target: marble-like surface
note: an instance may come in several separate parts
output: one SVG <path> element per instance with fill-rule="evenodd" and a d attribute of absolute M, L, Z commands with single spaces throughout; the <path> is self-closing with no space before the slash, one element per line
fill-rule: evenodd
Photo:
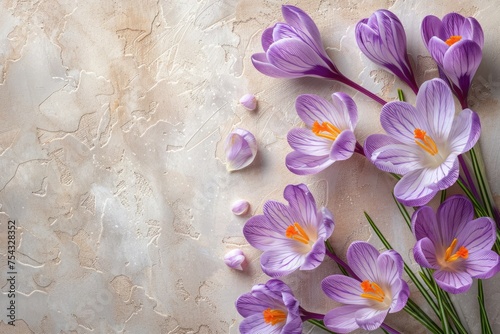
<path fill-rule="evenodd" d="M 290 183 L 305 183 L 311 188 L 318 202 L 329 207 L 336 219 L 336 228 L 331 240 L 337 253 L 343 256 L 350 242 L 363 239 L 383 248 L 364 220 L 363 210 L 369 212 L 392 243 L 410 263 L 411 236 L 389 195 L 395 182 L 359 156 L 337 164 L 316 176 L 300 177 L 288 172 L 283 161 L 290 149 L 286 141 L 287 130 L 300 124 L 294 109 L 295 96 L 304 92 L 326 96 L 340 90 L 354 95 L 361 115 L 356 133 L 360 141 L 381 129 L 378 120 L 380 106 L 341 84 L 314 79 L 282 80 L 264 77 L 251 66 L 250 55 L 261 51 L 260 36 L 264 28 L 282 19 L 278 0 L 137 1 L 127 0 L 5 0 L 0 6 L 0 333 L 237 333 L 240 320 L 233 301 L 253 285 L 268 280 L 259 267 L 259 252 L 248 245 L 242 235 L 242 226 L 251 214 L 259 214 L 266 199 L 281 200 L 283 188 Z M 419 26 L 424 15 L 433 14 L 440 17 L 451 11 L 478 18 L 485 32 L 484 58 L 471 90 L 471 107 L 480 114 L 483 126 L 481 144 L 494 195 L 500 196 L 500 157 L 498 145 L 500 82 L 498 29 L 498 5 L 493 1 L 458 1 L 440 4 L 430 1 L 374 0 L 340 1 L 293 1 L 316 20 L 329 55 L 346 75 L 388 100 L 396 99 L 396 89 L 403 85 L 360 54 L 354 40 L 354 25 L 378 8 L 389 8 L 401 18 L 407 30 L 409 49 L 420 83 L 438 73 L 421 41 Z M 314 272 L 297 272 L 286 279 L 307 310 L 325 312 L 336 304 L 321 293 L 318 282 L 339 270 L 328 259 Z M 226 171 L 222 140 L 235 126 L 253 131 L 259 143 L 259 153 L 252 165 L 233 174 Z M 7 223 L 10 218 L 18 223 L 16 258 L 16 327 L 7 325 Z M 500 290 L 498 277 L 485 283 L 487 305 L 495 330 L 500 332 Z M 455 300 L 472 333 L 480 332 L 474 291 Z M 221 260 L 226 252 L 239 247 L 248 255 L 249 267 L 243 272 L 228 269 Z M 424 333 L 403 313 L 389 316 L 388 323 L 406 333 Z M 231 214 L 231 204 L 240 197 L 251 202 L 251 212 L 242 218 Z M 237 103 L 240 97 L 249 92 L 258 96 L 258 109 L 250 113 Z M 414 95 L 406 89 L 408 101 L 414 101 Z"/>

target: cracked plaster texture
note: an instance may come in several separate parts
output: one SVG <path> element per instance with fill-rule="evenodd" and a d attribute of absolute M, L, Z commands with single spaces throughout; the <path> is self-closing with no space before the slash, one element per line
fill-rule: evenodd
<path fill-rule="evenodd" d="M 354 96 L 360 112 L 357 140 L 362 141 L 371 133 L 380 131 L 378 104 L 340 84 L 316 79 L 279 80 L 263 76 L 251 66 L 250 55 L 261 51 L 260 36 L 264 28 L 282 20 L 279 0 L 166 1 L 98 0 L 7 0 L 0 3 L 0 309 L 5 310 L 7 299 L 7 220 L 17 220 L 16 328 L 8 325 L 4 310 L 0 316 L 0 333 L 237 333 L 241 319 L 234 307 L 234 300 L 254 284 L 267 281 L 259 266 L 259 251 L 252 249 L 242 236 L 242 225 L 251 215 L 262 213 L 262 204 L 269 199 L 282 200 L 282 190 L 288 183 L 307 183 L 319 204 L 328 206 L 335 216 L 337 226 L 331 240 L 337 253 L 342 255 L 353 240 L 367 240 L 383 248 L 367 226 L 362 210 L 369 212 L 394 246 L 414 268 L 411 256 L 412 237 L 392 201 L 391 192 L 394 181 L 358 156 L 337 164 L 316 176 L 300 177 L 288 172 L 283 161 L 290 149 L 286 141 L 287 130 L 300 124 L 294 109 L 295 96 L 310 92 L 327 97 L 334 91 L 344 91 Z M 419 84 L 438 73 L 421 41 L 419 27 L 423 16 L 430 14 L 440 17 L 451 11 L 478 18 L 485 32 L 484 56 L 471 90 L 471 107 L 480 115 L 483 126 L 481 146 L 494 196 L 500 203 L 500 154 L 498 150 L 500 67 L 496 65 L 500 48 L 496 33 L 499 10 L 496 2 L 479 0 L 436 3 L 429 1 L 376 0 L 350 1 L 297 1 L 291 2 L 309 13 L 319 27 L 328 53 L 344 74 L 388 100 L 394 100 L 401 82 L 362 56 L 354 41 L 354 25 L 380 7 L 395 11 L 406 27 L 409 49 Z M 315 272 L 296 272 L 285 279 L 308 310 L 323 313 L 336 304 L 323 295 L 318 285 L 323 278 L 339 271 L 328 259 Z M 223 145 L 224 137 L 236 126 L 254 132 L 260 148 L 256 159 L 248 168 L 232 173 L 226 172 Z M 500 287 L 498 277 L 485 282 L 486 300 L 494 330 L 500 331 Z M 454 298 L 471 334 L 480 332 L 474 293 Z M 246 253 L 250 266 L 243 272 L 228 269 L 222 260 L 225 252 L 238 247 Z M 389 315 L 388 323 L 405 333 L 424 333 L 406 314 Z M 231 204 L 242 197 L 251 203 L 250 213 L 239 218 L 231 213 Z M 248 111 L 237 102 L 247 92 L 258 97 L 258 110 Z M 306 326 L 304 333 L 322 333 Z M 408 90 L 407 100 L 414 103 L 414 95 Z"/>

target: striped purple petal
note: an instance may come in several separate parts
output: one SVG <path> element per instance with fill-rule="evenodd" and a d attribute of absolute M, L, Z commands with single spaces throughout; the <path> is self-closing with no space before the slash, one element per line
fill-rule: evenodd
<path fill-rule="evenodd" d="M 294 128 L 289 131 L 287 135 L 287 140 L 290 146 L 296 151 L 309 155 L 315 156 L 322 157 L 326 156 L 330 154 L 332 144 L 330 140 L 323 138 L 314 135 L 310 129 L 302 128 Z"/>
<path fill-rule="evenodd" d="M 356 145 L 356 140 L 355 136 L 353 132 L 349 130 L 344 130 L 336 139 L 331 146 L 331 150 L 329 154 L 330 159 L 334 161 L 340 161 L 349 159 L 353 155 Z"/>
<path fill-rule="evenodd" d="M 360 285 L 360 281 L 351 277 L 346 276 L 342 275 L 332 275 L 327 277 L 322 281 L 321 286 L 324 293 L 330 298 L 340 303 L 347 304 L 366 306 L 370 306 L 371 304 L 370 300 L 369 300 L 360 296 L 363 292 Z"/>
<path fill-rule="evenodd" d="M 380 254 L 377 249 L 370 244 L 365 242 L 353 242 L 349 247 L 346 255 L 348 263 L 352 270 L 359 278 L 363 280 L 367 279 L 371 281 L 379 281 L 379 271 L 377 265 L 377 260 Z"/>
<path fill-rule="evenodd" d="M 447 292 L 454 294 L 464 293 L 469 290 L 472 284 L 472 278 L 467 272 L 438 270 L 434 272 L 433 276 L 440 288 Z"/>
<path fill-rule="evenodd" d="M 289 170 L 295 174 L 300 175 L 309 175 L 318 173 L 322 171 L 335 162 L 328 157 L 330 156 L 315 156 L 307 154 L 297 151 L 293 151 L 286 156 L 285 164 Z"/>

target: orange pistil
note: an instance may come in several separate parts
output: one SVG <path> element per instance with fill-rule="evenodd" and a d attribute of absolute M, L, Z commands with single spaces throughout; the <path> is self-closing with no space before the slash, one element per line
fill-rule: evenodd
<path fill-rule="evenodd" d="M 319 123 L 318 121 L 315 121 L 312 126 L 312 132 L 317 136 L 328 139 L 333 140 L 335 140 L 337 137 L 341 132 L 342 131 L 332 124 L 328 122 L 324 122 L 320 124 Z"/>
<path fill-rule="evenodd" d="M 263 311 L 263 317 L 265 322 L 274 326 L 276 324 L 286 320 L 287 316 L 287 315 L 284 311 L 280 310 L 272 309 L 269 308 Z"/>
<path fill-rule="evenodd" d="M 458 35 L 452 35 L 454 36 L 450 36 L 445 42 L 448 46 L 451 46 L 462 39 L 462 36 Z"/>
<path fill-rule="evenodd" d="M 414 133 L 415 143 L 423 149 L 430 154 L 434 156 L 438 153 L 438 149 L 436 144 L 432 138 L 425 133 L 427 132 L 421 129 L 417 128 L 414 131 Z"/>
<path fill-rule="evenodd" d="M 370 280 L 366 280 L 362 282 L 361 281 L 360 285 L 364 293 L 360 295 L 361 297 L 373 300 L 380 302 L 383 302 L 385 299 L 385 294 L 384 292 L 377 283 L 369 281 Z"/>
<path fill-rule="evenodd" d="M 455 261 L 460 258 L 467 259 L 468 257 L 468 250 L 464 246 L 460 246 L 458 250 L 453 254 L 452 253 L 456 246 L 458 241 L 455 237 L 450 246 L 446 249 L 445 254 L 445 261 L 447 262 L 451 262 Z"/>
<path fill-rule="evenodd" d="M 291 239 L 296 240 L 305 244 L 308 244 L 310 239 L 305 231 L 301 226 L 299 223 L 296 222 L 292 225 L 288 226 L 288 227 L 285 234 L 287 238 Z"/>

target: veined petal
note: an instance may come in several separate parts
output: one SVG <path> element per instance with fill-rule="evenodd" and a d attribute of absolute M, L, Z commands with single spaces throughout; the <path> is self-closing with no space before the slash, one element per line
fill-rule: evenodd
<path fill-rule="evenodd" d="M 333 110 L 338 112 L 333 113 L 335 114 L 339 113 L 339 117 L 337 125 L 340 127 L 344 128 L 343 125 L 345 125 L 345 129 L 349 129 L 353 131 L 357 124 L 358 120 L 358 112 L 356 104 L 354 100 L 348 95 L 342 92 L 336 92 L 331 95 L 332 100 L 333 104 Z M 335 118 L 331 120 L 335 122 Z"/>
<path fill-rule="evenodd" d="M 370 244 L 366 242 L 357 241 L 352 243 L 349 247 L 346 254 L 348 263 L 355 274 L 362 280 L 367 280 L 378 282 L 379 280 L 379 271 L 377 267 L 377 260 L 380 254 L 376 248 Z"/>
<path fill-rule="evenodd" d="M 467 96 L 472 79 L 476 72 L 480 64 L 482 57 L 482 51 L 478 44 L 469 40 L 462 40 L 452 45 L 446 53 L 443 59 L 443 70 L 453 83 L 460 88 L 464 96 Z"/>
<path fill-rule="evenodd" d="M 428 131 L 429 127 L 427 121 L 417 109 L 407 102 L 394 101 L 386 104 L 382 107 L 380 118 L 381 125 L 387 133 L 389 135 L 403 143 L 412 145 L 415 144 L 415 136 L 414 132 L 416 128 Z"/>
<path fill-rule="evenodd" d="M 269 276 L 275 278 L 284 276 L 289 274 L 301 267 L 305 261 L 306 254 L 301 253 L 294 251 L 288 247 L 289 248 L 279 249 L 274 248 L 266 251 L 261 255 L 261 266 L 264 273 Z"/>
<path fill-rule="evenodd" d="M 413 249 L 413 253 L 415 261 L 421 266 L 427 268 L 435 269 L 439 269 L 440 267 L 436 257 L 436 249 L 433 242 L 428 238 L 423 238 L 418 240 Z"/>
<path fill-rule="evenodd" d="M 325 316 L 323 320 L 327 328 L 337 333 L 349 333 L 359 328 L 359 326 L 354 316 L 355 313 L 362 308 L 362 306 L 356 305 L 345 305 L 333 309 L 328 312 Z"/>
<path fill-rule="evenodd" d="M 474 278 L 483 279 L 487 279 L 492 277 L 498 272 L 500 268 L 499 263 L 499 255 L 495 252 L 491 250 L 482 250 L 469 255 L 469 257 L 465 260 L 465 264 L 466 272 Z"/>
<path fill-rule="evenodd" d="M 340 275 L 331 275 L 322 280 L 321 285 L 322 289 L 325 294 L 330 298 L 340 303 L 347 304 L 358 305 L 371 306 L 369 299 L 360 296 L 365 292 L 361 289 L 360 281 L 348 276 Z"/>
<path fill-rule="evenodd" d="M 330 102 L 319 96 L 312 94 L 302 94 L 297 97 L 295 105 L 296 109 L 298 115 L 308 128 L 312 128 L 315 121 L 319 123 L 328 122 L 335 126 L 341 130 L 347 129 L 351 129 L 350 119 L 345 117 L 345 113 L 338 109 Z"/>
<path fill-rule="evenodd" d="M 446 247 L 451 244 L 454 238 L 457 238 L 460 231 L 470 225 L 467 223 L 474 219 L 474 209 L 472 204 L 465 196 L 458 195 L 447 198 L 440 206 L 437 211 L 437 227 L 439 231 L 440 238 L 436 240 Z M 463 245 L 463 241 L 461 237 L 459 240 L 461 245 Z"/>
<path fill-rule="evenodd" d="M 443 61 L 445 53 L 448 51 L 449 47 L 443 40 L 435 36 L 429 40 L 429 41 L 427 46 L 428 50 L 432 57 L 439 66 L 442 67 L 443 65 Z"/>
<path fill-rule="evenodd" d="M 280 334 L 284 325 L 284 322 L 276 324 L 274 326 L 264 321 L 264 317 L 260 314 L 252 314 L 241 321 L 239 328 L 240 334 L 253 334 L 257 333 L 276 334 Z"/>
<path fill-rule="evenodd" d="M 304 76 L 302 73 L 290 73 L 277 68 L 268 61 L 266 53 L 256 53 L 251 56 L 252 63 L 257 70 L 266 75 L 271 77 L 278 78 L 296 78 Z"/>
<path fill-rule="evenodd" d="M 272 225 L 276 231 L 284 231 L 291 225 L 295 222 L 295 218 L 292 212 L 289 207 L 279 202 L 273 201 L 266 201 L 263 206 L 263 211 L 264 215 L 269 221 Z"/>
<path fill-rule="evenodd" d="M 423 206 L 416 210 L 413 214 L 411 219 L 412 223 L 412 231 L 417 241 L 423 238 L 429 238 L 433 241 L 440 241 L 441 239 L 437 223 L 436 215 L 431 207 Z"/>
<path fill-rule="evenodd" d="M 441 79 L 433 79 L 423 83 L 416 98 L 416 109 L 425 115 L 429 125 L 429 134 L 434 140 L 439 139 L 447 139 L 450 132 L 454 118 L 455 110 L 455 105 L 451 91 L 448 85 Z"/>
<path fill-rule="evenodd" d="M 388 309 L 383 311 L 370 308 L 362 308 L 355 312 L 356 321 L 360 328 L 365 330 L 372 331 L 380 327 L 384 320 L 388 312 Z"/>
<path fill-rule="evenodd" d="M 379 269 L 379 283 L 386 284 L 392 286 L 397 281 L 401 279 L 403 268 L 404 263 L 402 258 L 400 254 L 393 250 L 389 250 L 380 254 L 377 260 L 377 265 Z"/>
<path fill-rule="evenodd" d="M 438 270 L 434 272 L 433 276 L 436 281 L 439 287 L 448 292 L 453 294 L 457 294 L 465 292 L 469 290 L 472 284 L 472 278 L 467 272 Z"/>
<path fill-rule="evenodd" d="M 270 27 L 270 28 L 265 29 L 262 35 L 261 40 L 261 42 L 265 53 L 267 51 L 269 47 L 274 41 L 273 37 L 273 33 L 274 27 Z"/>
<path fill-rule="evenodd" d="M 471 221 L 471 219 L 462 222 L 457 232 L 456 237 L 460 243 L 462 245 L 468 249 L 469 254 L 486 249 L 490 251 L 496 239 L 496 226 L 493 220 L 488 217 L 481 217 Z"/>
<path fill-rule="evenodd" d="M 261 312 L 270 307 L 260 298 L 251 294 L 252 293 L 247 293 L 240 296 L 236 301 L 236 308 L 240 315 L 244 317 L 248 317 L 254 313 Z"/>
<path fill-rule="evenodd" d="M 317 232 L 318 236 L 319 237 L 323 238 L 325 240 L 329 238 L 333 232 L 334 228 L 335 225 L 333 216 L 331 212 L 326 208 L 322 206 L 320 210 L 317 214 L 318 220 L 322 221 L 321 222 Z"/>
<path fill-rule="evenodd" d="M 391 286 L 391 291 L 393 302 L 389 309 L 389 313 L 394 313 L 399 311 L 404 308 L 407 303 L 410 294 L 410 290 L 408 285 L 404 280 L 400 279 L 396 281 Z"/>
<path fill-rule="evenodd" d="M 365 142 L 365 154 L 375 165 L 379 169 L 388 172 L 404 175 L 411 171 L 424 168 L 422 164 L 424 160 L 422 156 L 423 152 L 417 145 L 413 146 L 405 145 L 386 135 L 380 134 L 375 134 L 368 137 Z"/>
<path fill-rule="evenodd" d="M 484 45 L 484 34 L 481 26 L 477 20 L 476 19 L 472 17 L 467 17 L 469 18 L 466 18 L 462 26 L 462 35 L 466 36 L 466 38 L 471 40 L 477 43 L 480 47 L 482 49 Z"/>
<path fill-rule="evenodd" d="M 450 150 L 459 154 L 466 152 L 474 146 L 479 139 L 481 130 L 480 118 L 476 113 L 469 109 L 463 109 L 454 120 L 451 129 L 449 136 Z"/>
<path fill-rule="evenodd" d="M 462 33 L 462 29 L 461 29 L 465 21 L 465 17 L 457 13 L 449 13 L 443 17 L 442 22 L 446 38 L 450 36 L 459 35 Z"/>
<path fill-rule="evenodd" d="M 243 228 L 243 233 L 247 241 L 254 247 L 263 251 L 277 247 L 290 247 L 294 241 L 285 236 L 286 227 L 282 229 L 269 221 L 264 215 L 257 215 L 250 218 L 245 224 Z"/>
<path fill-rule="evenodd" d="M 445 36 L 445 32 L 440 19 L 433 15 L 428 15 L 423 19 L 421 27 L 422 37 L 424 43 L 428 48 L 428 43 L 433 36 L 437 36 L 440 40 L 446 40 L 448 37 Z"/>
<path fill-rule="evenodd" d="M 316 204 L 314 198 L 307 187 L 303 183 L 298 185 L 287 185 L 284 191 L 284 198 L 288 201 L 294 217 L 294 221 L 299 223 L 304 228 L 306 232 L 317 234 L 318 225 L 321 223 L 318 221 Z"/>
<path fill-rule="evenodd" d="M 416 170 L 408 173 L 397 183 L 394 189 L 394 194 L 398 201 L 407 206 L 421 206 L 427 204 L 435 195 L 440 190 L 429 187 L 430 184 L 434 181 L 429 178 L 429 174 L 427 170 Z"/>
<path fill-rule="evenodd" d="M 348 159 L 352 156 L 356 146 L 356 139 L 354 133 L 350 130 L 343 130 L 333 143 L 331 147 L 331 151 L 329 153 L 330 159 L 336 161 L 340 161 Z"/>
<path fill-rule="evenodd" d="M 302 10 L 294 6 L 288 5 L 283 5 L 282 8 L 282 14 L 285 20 L 288 24 L 296 29 L 301 34 L 301 38 L 309 43 L 314 46 L 319 53 L 324 53 L 323 45 L 322 45 L 320 33 L 316 25 L 312 19 Z"/>
<path fill-rule="evenodd" d="M 329 158 L 328 156 L 322 157 L 307 155 L 297 151 L 289 153 L 286 157 L 286 165 L 289 170 L 294 173 L 298 175 L 309 175 L 318 173 L 330 166 L 334 161 Z"/>
<path fill-rule="evenodd" d="M 225 146 L 225 150 L 227 162 L 226 166 L 228 171 L 238 170 L 248 166 L 254 159 L 257 153 L 257 143 L 253 134 L 246 130 L 237 128 L 226 137 Z"/>
<path fill-rule="evenodd" d="M 303 128 L 294 128 L 289 131 L 287 136 L 287 140 L 290 146 L 295 150 L 305 154 L 320 157 L 328 156 L 331 150 L 332 142 L 331 140 L 317 136 L 309 129 Z"/>
<path fill-rule="evenodd" d="M 293 74 L 320 76 L 314 71 L 319 67 L 330 72 L 329 67 L 319 55 L 307 44 L 301 40 L 288 38 L 274 42 L 267 51 L 267 58 L 272 65 L 285 72 Z"/>
<path fill-rule="evenodd" d="M 314 269 L 320 265 L 324 259 L 325 253 L 325 239 L 319 238 L 314 244 L 310 251 L 309 251 L 305 257 L 304 262 L 301 266 L 299 270 L 310 270 Z"/>

